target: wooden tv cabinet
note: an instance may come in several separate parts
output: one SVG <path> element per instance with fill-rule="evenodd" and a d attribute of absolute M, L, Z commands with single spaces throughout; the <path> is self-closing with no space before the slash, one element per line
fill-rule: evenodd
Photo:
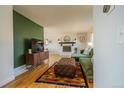
<path fill-rule="evenodd" d="M 26 65 L 35 65 L 35 66 L 42 63 L 45 59 L 49 59 L 49 52 L 47 51 L 43 51 L 45 52 L 40 52 L 29 54 L 27 52 L 26 57 Z"/>

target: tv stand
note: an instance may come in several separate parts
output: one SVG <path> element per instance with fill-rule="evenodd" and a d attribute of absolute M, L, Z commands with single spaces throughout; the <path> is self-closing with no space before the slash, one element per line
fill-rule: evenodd
<path fill-rule="evenodd" d="M 42 62 L 46 59 L 49 59 L 49 52 L 47 51 L 43 51 L 45 52 L 40 52 L 29 54 L 28 52 L 26 55 L 26 65 L 35 65 L 36 66 L 42 63 L 44 63 Z"/>

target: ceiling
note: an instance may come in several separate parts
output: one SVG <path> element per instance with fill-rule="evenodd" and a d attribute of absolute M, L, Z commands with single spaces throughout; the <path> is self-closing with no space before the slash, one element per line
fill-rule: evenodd
<path fill-rule="evenodd" d="M 91 29 L 92 29 L 92 20 L 93 22 L 92 17 L 93 17 L 92 12 L 92 6 L 80 5 L 16 5 L 15 7 L 14 5 L 14 10 L 15 10 L 21 14 L 25 16 L 38 24 L 44 27 L 45 28 L 50 28 L 54 27 L 55 28 L 59 31 L 59 30 L 62 31 L 67 31 L 76 32 L 87 31 Z"/>

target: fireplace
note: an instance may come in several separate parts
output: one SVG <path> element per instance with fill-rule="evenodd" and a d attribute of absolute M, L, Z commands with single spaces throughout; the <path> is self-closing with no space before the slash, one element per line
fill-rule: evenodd
<path fill-rule="evenodd" d="M 63 46 L 63 52 L 71 52 L 71 46 Z"/>

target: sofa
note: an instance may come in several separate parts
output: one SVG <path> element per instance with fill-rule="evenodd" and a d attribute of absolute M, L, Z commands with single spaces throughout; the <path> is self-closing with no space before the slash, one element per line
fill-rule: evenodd
<path fill-rule="evenodd" d="M 93 82 L 93 67 L 92 60 L 93 54 L 93 50 L 92 48 L 88 54 L 77 53 L 72 55 L 72 57 L 76 59 L 77 61 L 77 58 L 79 63 L 80 61 L 81 66 L 87 80 L 87 82 Z"/>
<path fill-rule="evenodd" d="M 93 54 L 93 50 L 92 48 L 88 54 L 80 53 L 81 52 L 73 53 L 71 56 L 71 57 L 77 59 L 75 60 L 79 61 L 79 58 L 92 58 Z"/>
<path fill-rule="evenodd" d="M 87 80 L 87 82 L 93 82 L 93 65 L 91 59 L 92 58 L 79 58 L 79 61 L 81 65 L 83 71 Z"/>

